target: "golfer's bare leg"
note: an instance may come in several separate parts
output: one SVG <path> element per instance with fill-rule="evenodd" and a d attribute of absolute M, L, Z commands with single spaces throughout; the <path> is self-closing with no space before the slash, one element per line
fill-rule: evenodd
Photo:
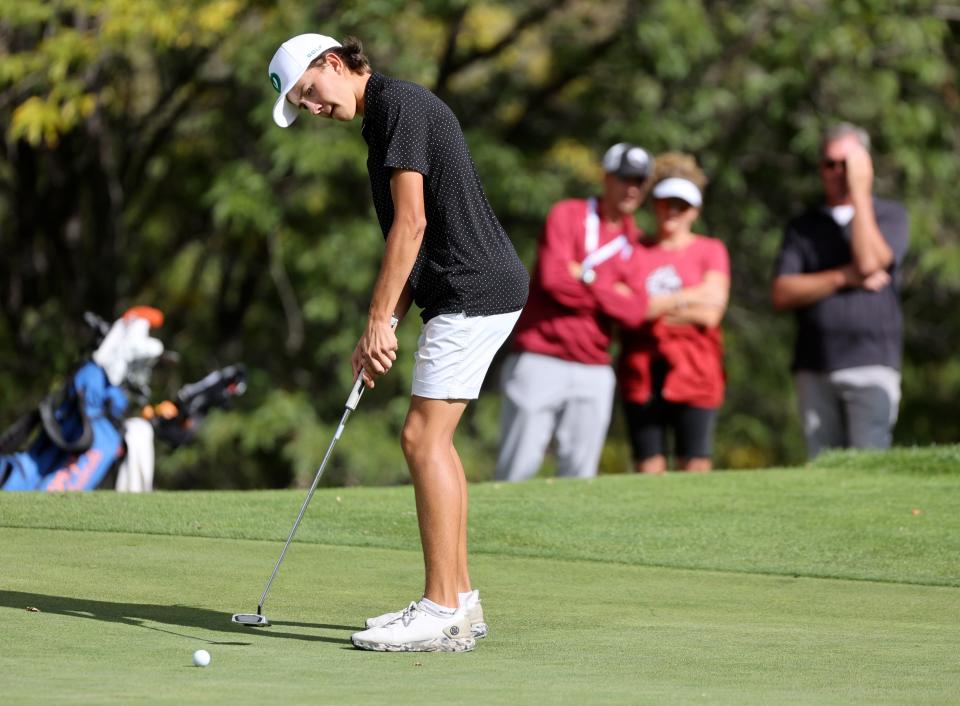
<path fill-rule="evenodd" d="M 468 515 L 468 489 L 463 466 L 457 451 L 451 442 L 451 453 L 454 461 L 460 472 L 459 476 L 461 483 L 461 526 L 458 550 L 458 570 L 457 589 L 458 593 L 465 593 L 473 590 L 469 574 L 467 553 Z"/>
<path fill-rule="evenodd" d="M 452 442 L 454 433 L 466 406 L 466 400 L 437 400 L 413 396 L 402 434 L 402 446 L 414 485 L 419 525 L 425 565 L 425 597 L 441 605 L 456 608 L 458 604 L 459 557 L 465 485 L 462 469 L 452 453 Z"/>

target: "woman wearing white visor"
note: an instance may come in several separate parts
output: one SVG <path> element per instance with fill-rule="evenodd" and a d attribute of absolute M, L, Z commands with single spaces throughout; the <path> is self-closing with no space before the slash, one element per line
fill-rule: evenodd
<path fill-rule="evenodd" d="M 729 296 L 729 256 L 722 241 L 694 233 L 691 229 L 700 212 L 706 177 L 689 154 L 669 153 L 656 158 L 656 180 L 652 192 L 657 231 L 644 244 L 645 285 L 649 304 L 646 324 L 623 332 L 619 379 L 636 472 L 661 474 L 667 470 L 669 453 L 668 436 L 672 436 L 677 470 L 708 472 L 712 466 L 712 440 L 717 411 L 724 397 L 723 353 L 720 326 Z"/>

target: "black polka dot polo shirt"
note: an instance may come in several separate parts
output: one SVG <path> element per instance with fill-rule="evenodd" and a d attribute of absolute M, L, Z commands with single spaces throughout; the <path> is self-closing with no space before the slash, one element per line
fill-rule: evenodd
<path fill-rule="evenodd" d="M 491 315 L 521 310 L 527 298 L 529 277 L 511 242 L 486 199 L 458 120 L 446 104 L 422 86 L 372 73 L 365 90 L 365 110 L 362 133 L 369 147 L 367 164 L 377 218 L 385 238 L 393 222 L 394 210 L 390 188 L 392 169 L 412 170 L 423 174 L 426 224 L 423 242 L 409 279 L 415 303 L 421 308 L 424 322 L 439 314 L 466 312 L 467 316 Z"/>

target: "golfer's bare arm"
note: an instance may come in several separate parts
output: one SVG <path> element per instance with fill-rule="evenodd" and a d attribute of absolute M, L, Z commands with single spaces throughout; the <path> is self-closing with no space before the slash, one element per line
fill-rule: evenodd
<path fill-rule="evenodd" d="M 394 219 L 386 240 L 385 253 L 375 285 L 369 312 L 370 320 L 389 326 L 391 317 L 396 313 L 421 245 L 426 226 L 426 222 L 422 175 L 417 171 L 395 170 L 391 177 L 391 193 L 394 206 Z"/>
<path fill-rule="evenodd" d="M 394 315 L 399 322 L 405 317 L 413 301 L 413 295 L 408 282 L 405 286 L 397 305 L 394 310 Z"/>
<path fill-rule="evenodd" d="M 420 249 L 426 225 L 422 175 L 417 171 L 395 170 L 391 177 L 391 192 L 394 208 L 394 219 L 387 236 L 384 255 L 374 287 L 366 330 L 358 345 L 354 358 L 354 373 L 361 367 L 368 373 L 382 375 L 390 368 L 396 356 L 397 341 L 391 326 L 391 316 L 405 314 L 410 302 L 410 294 L 407 282 Z"/>

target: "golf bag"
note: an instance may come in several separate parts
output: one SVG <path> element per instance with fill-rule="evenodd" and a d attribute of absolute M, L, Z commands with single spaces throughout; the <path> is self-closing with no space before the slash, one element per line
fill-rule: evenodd
<path fill-rule="evenodd" d="M 141 416 L 127 419 L 124 423 L 124 438 L 126 453 L 118 467 L 115 489 L 122 492 L 149 492 L 153 486 L 154 458 L 154 439 L 158 439 L 175 448 L 192 440 L 200 424 L 211 409 L 229 407 L 234 397 L 243 394 L 247 388 L 244 368 L 239 365 L 233 365 L 210 373 L 201 380 L 183 387 L 179 390 L 174 399 L 143 407 Z"/>
<path fill-rule="evenodd" d="M 123 455 L 122 418 L 128 406 L 126 395 L 117 387 L 110 384 L 103 369 L 92 360 L 80 366 L 59 393 L 44 400 L 37 411 L 27 416 L 42 427 L 39 436 L 26 451 L 0 456 L 0 476 L 3 490 L 42 490 L 46 491 L 91 490 L 98 486 L 119 456 Z M 21 420 L 3 437 L 2 444 L 10 445 L 33 432 L 28 423 Z"/>
<path fill-rule="evenodd" d="M 151 422 L 157 438 L 174 448 L 189 442 L 193 439 L 200 424 L 212 408 L 228 408 L 235 397 L 243 394 L 246 389 L 246 379 L 245 370 L 242 365 L 231 365 L 210 373 L 200 380 L 182 387 L 175 396 L 173 401 L 168 400 L 153 406 L 145 407 L 141 415 Z"/>
<path fill-rule="evenodd" d="M 16 421 L 0 438 L 0 490 L 78 491 L 91 490 L 111 482 L 115 472 L 118 491 L 147 492 L 153 488 L 154 436 L 175 447 L 192 439 L 201 420 L 213 407 L 224 407 L 247 388 L 242 366 L 229 366 L 179 390 L 174 400 L 143 408 L 142 416 L 125 418 L 132 397 L 148 400 L 150 373 L 163 352 L 163 343 L 147 334 L 162 323 L 162 312 L 148 307 L 135 307 L 111 326 L 91 314 L 85 318 L 99 336 L 91 359 L 81 364 L 69 377 L 62 390 L 42 401 L 38 408 Z M 17 451 L 36 433 L 36 438 L 25 451 Z"/>

